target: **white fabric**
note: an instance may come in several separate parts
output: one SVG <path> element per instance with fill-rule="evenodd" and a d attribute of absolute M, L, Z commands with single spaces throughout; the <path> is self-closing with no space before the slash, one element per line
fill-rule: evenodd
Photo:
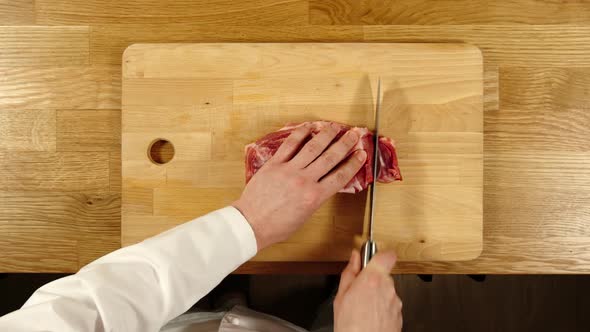
<path fill-rule="evenodd" d="M 256 254 L 257 248 L 255 237 L 249 224 L 239 211 L 232 207 L 227 207 L 176 227 L 166 232 L 135 245 L 117 250 L 83 267 L 77 274 L 54 281 L 38 289 L 21 308 L 0 318 L 0 331 L 147 331 L 157 331 L 169 321 L 182 313 L 211 290 L 227 275 Z"/>

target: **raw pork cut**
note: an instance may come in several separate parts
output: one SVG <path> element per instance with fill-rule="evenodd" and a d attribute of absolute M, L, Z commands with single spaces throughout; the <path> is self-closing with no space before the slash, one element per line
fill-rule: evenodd
<path fill-rule="evenodd" d="M 323 121 L 314 121 L 296 124 L 288 125 L 275 132 L 270 133 L 253 143 L 249 144 L 245 147 L 246 161 L 246 183 L 263 166 L 266 161 L 272 157 L 282 143 L 290 134 L 294 129 L 307 123 L 311 128 L 311 138 L 323 128 L 333 122 Z M 356 145 L 350 152 L 362 149 L 367 152 L 367 158 L 364 165 L 355 176 L 340 192 L 349 193 L 354 193 L 359 192 L 367 188 L 369 184 L 373 182 L 372 168 L 373 152 L 373 133 L 366 128 L 360 127 L 353 127 L 343 124 L 335 123 L 340 129 L 338 134 L 333 142 L 337 141 L 346 131 L 350 130 L 354 131 L 358 134 L 359 139 Z M 379 171 L 377 181 L 387 183 L 402 179 L 398 164 L 394 142 L 389 138 L 380 136 L 379 141 Z"/>

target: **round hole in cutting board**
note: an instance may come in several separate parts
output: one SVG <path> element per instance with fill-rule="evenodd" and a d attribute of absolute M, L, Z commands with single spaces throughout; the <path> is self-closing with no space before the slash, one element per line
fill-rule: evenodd
<path fill-rule="evenodd" d="M 174 157 L 175 151 L 173 144 L 169 141 L 165 139 L 160 138 L 153 141 L 150 145 L 148 149 L 148 156 L 151 161 L 156 164 L 160 165 L 165 164 L 171 161 Z"/>

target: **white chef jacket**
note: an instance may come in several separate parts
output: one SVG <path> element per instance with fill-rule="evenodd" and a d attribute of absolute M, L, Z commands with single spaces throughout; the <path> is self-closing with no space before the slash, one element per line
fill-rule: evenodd
<path fill-rule="evenodd" d="M 21 308 L 0 318 L 0 331 L 58 331 L 62 332 L 97 331 L 157 331 L 169 321 L 183 313 L 210 291 L 227 275 L 256 254 L 257 246 L 253 230 L 239 211 L 232 207 L 226 207 L 181 225 L 138 244 L 117 250 L 87 265 L 74 275 L 59 279 L 43 286 L 34 293 Z"/>

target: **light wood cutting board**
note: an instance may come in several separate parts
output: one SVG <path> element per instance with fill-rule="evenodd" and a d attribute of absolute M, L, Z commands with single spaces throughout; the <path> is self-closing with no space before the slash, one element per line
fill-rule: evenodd
<path fill-rule="evenodd" d="M 396 140 L 403 182 L 377 185 L 375 236 L 380 249 L 394 248 L 401 260 L 468 260 L 477 257 L 482 249 L 483 129 L 482 98 L 482 55 L 476 47 L 463 44 L 381 44 L 373 43 L 321 44 L 306 43 L 290 44 L 218 43 L 214 44 L 136 44 L 126 50 L 123 57 L 122 171 L 123 183 L 122 244 L 129 245 L 215 209 L 228 205 L 238 197 L 244 185 L 244 146 L 269 132 L 277 130 L 286 123 L 323 119 L 370 127 L 378 77 L 382 78 L 383 90 L 381 133 Z M 277 244 L 259 253 L 254 259 L 260 261 L 339 261 L 348 259 L 352 245 L 357 245 L 364 229 L 366 193 L 356 194 L 339 194 L 324 205 L 301 230 L 286 242 Z M 148 155 L 151 143 L 160 138 L 170 141 L 174 148 L 173 159 L 164 165 L 154 163 Z"/>

